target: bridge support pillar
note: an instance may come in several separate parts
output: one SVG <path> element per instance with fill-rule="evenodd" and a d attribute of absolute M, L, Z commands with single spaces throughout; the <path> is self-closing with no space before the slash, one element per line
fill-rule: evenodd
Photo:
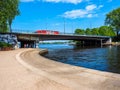
<path fill-rule="evenodd" d="M 111 44 L 112 42 L 112 38 L 109 38 L 106 43 L 107 43 Z"/>
<path fill-rule="evenodd" d="M 35 44 L 35 48 L 39 48 L 39 41 L 35 41 L 34 46 Z"/>
<path fill-rule="evenodd" d="M 101 48 L 103 46 L 103 42 L 101 38 L 100 42 Z"/>
<path fill-rule="evenodd" d="M 102 44 L 103 42 L 103 45 L 107 46 L 112 45 L 112 38 L 107 38 L 109 39 L 103 40 Z"/>

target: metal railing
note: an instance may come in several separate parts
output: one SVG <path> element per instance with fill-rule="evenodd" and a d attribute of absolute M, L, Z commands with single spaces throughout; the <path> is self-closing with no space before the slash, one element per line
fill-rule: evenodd
<path fill-rule="evenodd" d="M 105 38 L 109 37 L 108 38 L 111 36 L 107 36 L 97 35 L 93 35 L 81 34 L 69 33 L 59 32 L 58 36 L 59 35 L 66 35 L 77 36 L 81 36 L 94 37 L 107 37 Z M 41 34 L 39 33 L 34 33 L 36 32 L 32 30 L 28 30 L 16 29 L 12 29 L 13 34 L 14 33 L 18 33 L 29 34 Z M 48 35 L 55 35 L 53 34 L 45 34 Z M 52 30 L 51 29 L 51 31 L 52 31 Z"/>

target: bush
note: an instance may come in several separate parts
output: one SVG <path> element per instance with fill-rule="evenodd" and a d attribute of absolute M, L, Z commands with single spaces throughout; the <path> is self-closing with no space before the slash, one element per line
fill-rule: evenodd
<path fill-rule="evenodd" d="M 0 48 L 11 47 L 12 47 L 12 45 L 4 42 L 0 42 Z"/>

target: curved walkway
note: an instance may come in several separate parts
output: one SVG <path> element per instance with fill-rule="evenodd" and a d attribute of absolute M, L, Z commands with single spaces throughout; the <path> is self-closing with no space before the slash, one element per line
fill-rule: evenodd
<path fill-rule="evenodd" d="M 95 70 L 88 69 L 80 67 L 74 66 L 69 65 L 53 61 L 45 58 L 39 55 L 40 50 L 38 49 L 21 49 L 17 50 L 11 51 L 0 52 L 0 76 L 0 82 L 1 80 L 0 86 L 0 90 L 120 90 L 120 75 L 111 73 L 103 72 Z"/>

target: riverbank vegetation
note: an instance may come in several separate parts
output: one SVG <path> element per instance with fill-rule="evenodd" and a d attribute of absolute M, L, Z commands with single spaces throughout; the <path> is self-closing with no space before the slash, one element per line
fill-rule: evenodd
<path fill-rule="evenodd" d="M 117 36 L 119 35 L 120 27 L 120 8 L 118 8 L 113 10 L 107 14 L 106 15 L 105 24 L 110 26 L 113 27 L 114 31 L 116 32 Z"/>
<path fill-rule="evenodd" d="M 94 35 L 107 36 L 115 36 L 116 35 L 112 27 L 108 26 L 100 26 L 102 27 L 95 28 L 89 29 L 91 28 L 83 29 L 77 29 L 75 30 L 75 34 L 88 35 Z"/>

